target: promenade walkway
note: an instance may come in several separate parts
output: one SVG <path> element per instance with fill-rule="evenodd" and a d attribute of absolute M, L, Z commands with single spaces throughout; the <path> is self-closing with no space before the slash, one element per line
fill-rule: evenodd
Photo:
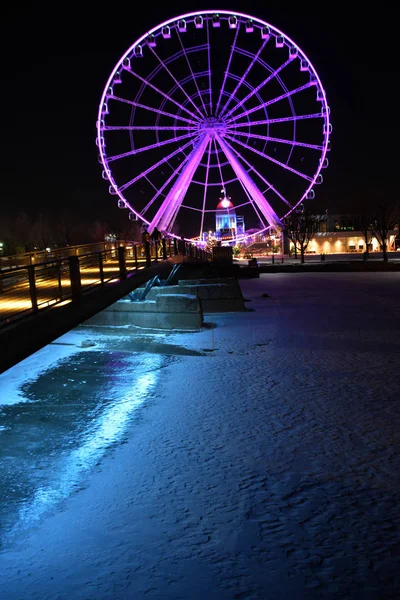
<path fill-rule="evenodd" d="M 0 595 L 8 600 L 210 600 L 345 599 L 382 600 L 400 597 L 399 540 L 399 389 L 400 311 L 398 301 L 398 273 L 278 273 L 240 282 L 250 312 L 207 316 L 204 330 L 197 333 L 133 332 L 126 328 L 78 327 L 1 376 L 0 449 L 2 548 L 0 555 Z"/>

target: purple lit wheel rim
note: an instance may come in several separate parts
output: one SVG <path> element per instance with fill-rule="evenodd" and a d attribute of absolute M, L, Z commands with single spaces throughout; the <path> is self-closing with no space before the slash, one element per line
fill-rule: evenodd
<path fill-rule="evenodd" d="M 109 77 L 100 102 L 97 125 L 97 142 L 104 178 L 109 181 L 110 191 L 133 216 L 168 233 L 172 232 L 178 216 L 186 210 L 185 220 L 199 221 L 190 237 L 201 236 L 214 220 L 219 188 L 225 188 L 233 198 L 237 211 L 247 211 L 246 223 L 256 222 L 261 231 L 282 225 L 282 221 L 305 199 L 314 194 L 313 187 L 322 181 L 321 169 L 326 167 L 331 127 L 325 91 L 312 63 L 290 38 L 266 22 L 242 13 L 210 10 L 182 15 L 158 25 L 137 40 L 120 59 Z"/>

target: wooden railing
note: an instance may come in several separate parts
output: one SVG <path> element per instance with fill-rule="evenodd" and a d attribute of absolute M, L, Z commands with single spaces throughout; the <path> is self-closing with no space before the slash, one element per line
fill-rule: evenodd
<path fill-rule="evenodd" d="M 101 286 L 126 279 L 136 271 L 150 267 L 152 263 L 179 255 L 187 255 L 203 260 L 210 260 L 210 254 L 205 251 L 183 240 L 165 239 L 158 242 L 139 243 L 123 241 L 110 243 L 70 247 L 33 255 L 25 255 L 14 257 L 3 257 L 0 275 L 0 330 L 18 320 L 29 315 L 36 314 L 42 309 L 52 306 L 58 306 L 72 301 L 76 301 L 95 287 Z M 6 267 L 4 259 L 9 259 Z M 18 265 L 18 261 L 26 262 Z"/>

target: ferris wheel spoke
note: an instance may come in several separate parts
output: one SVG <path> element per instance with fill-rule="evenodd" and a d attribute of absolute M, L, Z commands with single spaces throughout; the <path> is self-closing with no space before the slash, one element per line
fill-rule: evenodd
<path fill-rule="evenodd" d="M 158 189 L 157 186 L 155 186 L 151 180 L 146 176 L 144 176 L 144 178 L 155 191 L 159 190 Z"/>
<path fill-rule="evenodd" d="M 202 213 L 201 217 L 200 234 L 200 238 L 202 237 L 204 225 L 204 220 L 206 201 L 208 182 L 210 165 L 211 155 L 211 149 L 212 141 L 210 138 L 208 145 L 208 150 L 207 148 L 208 154 L 206 171 L 203 198 Z"/>
<path fill-rule="evenodd" d="M 268 221 L 265 217 L 259 210 L 257 205 L 252 198 L 249 192 L 242 182 L 240 182 L 244 191 L 246 196 L 247 196 L 248 200 L 256 214 L 260 222 L 263 226 L 265 228 L 269 225 Z M 265 191 L 262 195 L 264 196 Z"/>
<path fill-rule="evenodd" d="M 232 117 L 228 123 L 229 125 L 233 122 L 240 118 L 245 117 L 259 110 L 267 107 L 279 101 L 290 97 L 315 85 L 315 81 L 311 81 L 293 90 L 291 90 L 277 97 L 263 103 L 253 108 L 241 113 L 238 115 Z"/>
<path fill-rule="evenodd" d="M 148 86 L 154 91 L 165 98 L 167 100 L 171 102 L 177 106 L 191 116 L 195 121 L 200 119 L 193 113 L 183 105 L 177 101 L 161 90 L 149 81 L 144 78 L 130 68 L 126 68 L 127 72 L 128 72 L 137 78 L 143 83 Z"/>
<path fill-rule="evenodd" d="M 179 81 L 177 80 L 168 67 L 165 63 L 158 55 L 152 47 L 150 47 L 150 49 L 154 55 L 174 82 L 176 85 L 183 93 L 187 99 L 193 106 L 195 110 L 199 113 L 201 119 L 203 116 L 200 110 L 193 100 L 188 94 Z"/>
<path fill-rule="evenodd" d="M 218 112 L 220 104 L 225 88 L 226 81 L 229 73 L 231 63 L 235 48 L 239 30 L 239 27 L 237 27 L 233 43 L 231 49 L 230 55 L 228 61 L 227 67 L 224 74 L 224 77 L 222 85 L 217 103 L 215 111 L 216 115 Z"/>
<path fill-rule="evenodd" d="M 171 218 L 167 229 L 168 233 L 170 233 L 177 217 L 180 209 L 182 205 L 178 205 L 173 209 Z"/>
<path fill-rule="evenodd" d="M 215 137 L 236 175 L 238 179 L 243 185 L 248 190 L 249 194 L 256 204 L 260 211 L 271 226 L 277 227 L 282 226 L 282 224 L 277 214 L 262 194 L 248 173 L 243 167 L 237 157 L 237 153 L 232 151 L 223 138 L 216 132 Z"/>
<path fill-rule="evenodd" d="M 117 155 L 107 157 L 107 160 L 109 163 L 120 159 L 138 154 L 146 151 L 155 149 L 171 143 L 178 142 L 181 140 L 191 137 L 191 138 L 195 137 L 195 133 L 189 133 L 184 135 L 178 137 L 178 138 L 174 137 L 167 140 L 136 149 Z"/>
<path fill-rule="evenodd" d="M 106 98 L 110 99 L 115 100 L 119 102 L 128 104 L 134 107 L 139 108 L 153 112 L 159 115 L 167 116 L 173 119 L 178 119 L 196 126 L 197 121 L 181 116 L 177 114 L 170 113 L 157 108 L 146 105 L 120 97 L 116 96 L 109 96 Z"/>
<path fill-rule="evenodd" d="M 285 144 L 293 146 L 303 147 L 311 149 L 323 151 L 324 146 L 318 145 L 299 142 L 294 140 L 290 140 L 273 137 L 241 132 L 235 132 L 234 135 L 240 136 L 248 138 L 258 139 L 262 140 Z"/>
<path fill-rule="evenodd" d="M 202 213 L 203 212 L 201 208 L 198 208 L 191 206 L 183 204 L 180 206 L 183 208 L 185 208 L 193 211 Z M 209 211 L 204 211 L 207 212 L 211 212 Z M 213 210 L 212 212 L 214 212 Z"/>
<path fill-rule="evenodd" d="M 294 115 L 287 117 L 278 118 L 272 119 L 267 119 L 256 121 L 249 122 L 249 121 L 237 123 L 229 123 L 226 128 L 230 130 L 233 128 L 257 126 L 258 125 L 270 124 L 288 122 L 308 119 L 321 118 L 325 116 L 323 113 L 312 113 L 314 114 L 302 115 Z"/>
<path fill-rule="evenodd" d="M 226 119 L 229 117 L 241 107 L 245 104 L 245 102 L 255 95 L 257 93 L 266 85 L 272 80 L 288 65 L 294 60 L 291 56 L 288 60 L 287 60 L 274 71 L 265 79 L 257 86 L 244 98 L 233 107 L 230 111 L 225 114 Z M 241 81 L 243 81 L 243 77 Z"/>
<path fill-rule="evenodd" d="M 163 185 L 159 189 L 155 188 L 157 192 L 140 213 L 142 217 L 152 205 L 154 202 L 169 184 L 176 176 L 183 167 L 188 160 L 189 160 L 190 154 L 185 157 L 185 158 L 177 168 L 173 172 Z"/>
<path fill-rule="evenodd" d="M 178 212 L 182 204 L 188 188 L 199 165 L 209 142 L 209 134 L 206 133 L 201 136 L 189 156 L 189 160 L 184 167 L 178 177 L 150 224 L 150 230 L 156 227 L 162 231 L 169 231 L 172 227 Z"/>
<path fill-rule="evenodd" d="M 239 155 L 241 160 L 249 167 L 249 171 L 252 170 L 260 179 L 262 181 L 267 185 L 267 189 L 272 189 L 275 194 L 291 209 L 293 209 L 293 205 L 279 192 L 275 186 L 271 183 L 242 155 Z M 225 142 L 230 149 L 237 155 L 236 150 L 225 140 Z M 263 192 L 263 196 L 264 194 L 266 192 Z"/>
<path fill-rule="evenodd" d="M 100 127 L 100 131 L 197 131 L 199 127 L 193 126 L 154 126 L 148 125 L 150 126 L 104 126 Z"/>
<path fill-rule="evenodd" d="M 224 190 L 225 188 L 225 184 L 223 178 L 221 164 L 219 158 L 219 153 L 215 137 L 214 138 L 214 143 L 216 158 L 217 163 L 221 181 L 221 186 Z"/>
<path fill-rule="evenodd" d="M 160 166 L 168 162 L 172 158 L 183 151 L 190 146 L 194 142 L 190 141 L 183 146 L 174 151 L 153 165 L 148 168 L 144 171 L 143 171 L 138 175 L 118 188 L 122 192 L 132 185 L 138 181 L 143 177 L 145 177 L 151 172 Z"/>
<path fill-rule="evenodd" d="M 300 172 L 284 163 L 250 146 L 230 136 L 226 136 L 229 140 L 235 143 L 240 145 L 248 150 L 249 150 L 276 164 L 284 169 L 289 171 L 308 181 L 312 182 L 313 178 L 305 174 Z"/>
<path fill-rule="evenodd" d="M 211 51 L 209 35 L 209 20 L 207 17 L 206 21 L 207 33 L 207 41 L 208 63 L 208 67 L 209 89 L 209 113 L 211 117 L 213 113 L 212 110 L 212 82 L 211 61 Z"/>
<path fill-rule="evenodd" d="M 240 79 L 234 90 L 223 107 L 218 116 L 221 117 L 227 109 L 230 104 L 235 97 L 237 92 L 242 85 L 244 81 L 246 81 L 247 76 L 254 65 L 256 63 L 268 40 L 264 40 L 261 46 L 253 58 L 242 77 Z"/>
<path fill-rule="evenodd" d="M 186 61 L 197 91 L 197 95 L 198 95 L 201 101 L 204 111 L 205 115 L 207 112 L 206 107 L 203 100 L 202 95 L 198 86 L 197 81 L 192 69 L 189 59 L 188 54 L 182 42 L 178 29 L 176 29 L 176 32 L 185 57 Z"/>

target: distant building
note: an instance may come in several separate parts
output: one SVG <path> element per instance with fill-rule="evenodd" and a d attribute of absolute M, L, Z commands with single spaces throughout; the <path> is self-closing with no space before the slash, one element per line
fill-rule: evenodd
<path fill-rule="evenodd" d="M 352 253 L 357 252 L 361 253 L 366 251 L 366 245 L 364 235 L 359 231 L 342 231 L 324 232 L 316 233 L 310 242 L 306 252 L 318 254 Z M 381 251 L 380 245 L 377 239 L 372 234 L 369 238 L 368 252 L 377 252 Z M 397 249 L 396 244 L 396 232 L 392 231 L 388 233 L 387 248 L 388 251 L 393 251 Z"/>
<path fill-rule="evenodd" d="M 307 253 L 318 254 L 357 253 L 362 253 L 366 251 L 366 244 L 364 236 L 360 229 L 360 224 L 357 220 L 357 216 L 346 214 L 336 214 L 330 215 L 327 210 L 324 215 L 318 215 L 319 220 L 317 233 L 315 233 L 307 248 Z M 391 251 L 397 250 L 399 245 L 396 241 L 396 236 L 398 236 L 398 231 L 388 231 L 387 250 Z M 370 233 L 368 240 L 368 252 L 377 252 L 381 251 L 380 245 L 377 239 Z M 289 247 L 294 248 L 291 242 Z"/>
<path fill-rule="evenodd" d="M 245 228 L 244 217 L 236 214 L 236 211 L 230 197 L 226 196 L 224 188 L 221 193 L 217 207 L 215 221 L 215 237 L 219 240 L 228 240 L 237 236 L 245 234 Z"/>

